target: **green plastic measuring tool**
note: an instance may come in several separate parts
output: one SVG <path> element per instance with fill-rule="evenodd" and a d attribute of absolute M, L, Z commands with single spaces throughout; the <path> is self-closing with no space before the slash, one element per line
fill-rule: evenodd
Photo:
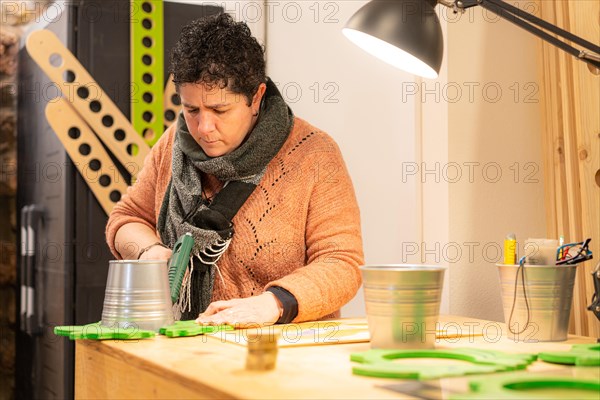
<path fill-rule="evenodd" d="M 194 239 L 190 233 L 186 233 L 179 238 L 175 245 L 171 256 L 168 263 L 168 273 L 171 299 L 173 303 L 177 302 L 179 298 L 182 283 L 190 258 L 190 254 L 194 244 Z"/>
<path fill-rule="evenodd" d="M 229 325 L 207 326 L 197 324 L 194 320 L 189 320 L 185 321 L 177 321 L 172 325 L 167 326 L 160 328 L 159 333 L 168 337 L 187 337 L 200 335 L 208 333 L 213 333 L 224 330 L 232 330 L 235 328 Z"/>
<path fill-rule="evenodd" d="M 385 378 L 410 379 L 426 380 L 436 378 L 517 370 L 524 369 L 537 358 L 532 354 L 511 354 L 498 351 L 464 348 L 456 349 L 408 350 L 379 350 L 375 349 L 360 353 L 351 354 L 351 360 L 362 364 L 353 368 L 353 373 L 357 375 Z M 464 365 L 419 365 L 395 363 L 392 361 L 405 358 L 419 358 L 450 359 L 466 361 L 472 363 Z"/>
<path fill-rule="evenodd" d="M 600 391 L 600 377 L 596 376 L 584 377 L 563 376 L 552 374 L 508 373 L 510 374 L 500 374 L 470 381 L 469 386 L 472 392 L 464 394 L 451 394 L 450 399 L 454 400 L 487 399 L 499 400 L 504 399 L 518 400 L 533 399 L 583 399 L 598 400 Z"/>
<path fill-rule="evenodd" d="M 581 366 L 600 366 L 600 344 L 582 344 L 578 345 L 573 345 L 570 351 L 558 352 L 543 352 L 538 355 L 539 359 L 547 362 L 554 363 Z"/>
<path fill-rule="evenodd" d="M 145 330 L 141 330 L 134 326 L 126 327 L 119 327 L 113 328 L 104 326 L 99 322 L 81 326 L 56 326 L 54 329 L 54 334 L 60 336 L 65 336 L 72 340 L 82 339 L 103 340 L 115 339 L 122 340 L 135 340 L 155 337 L 156 333 L 152 331 Z"/>
<path fill-rule="evenodd" d="M 164 111 L 163 99 L 164 87 L 164 27 L 163 4 L 162 0 L 133 0 L 131 6 L 131 80 L 132 84 L 131 93 L 131 118 L 134 129 L 143 137 L 147 144 L 151 146 L 155 144 L 163 133 L 164 127 L 163 115 Z"/>

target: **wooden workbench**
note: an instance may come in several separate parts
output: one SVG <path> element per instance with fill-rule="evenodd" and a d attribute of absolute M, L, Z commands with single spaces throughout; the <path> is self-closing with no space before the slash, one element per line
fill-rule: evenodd
<path fill-rule="evenodd" d="M 80 399 L 135 398 L 155 399 L 192 398 L 285 399 L 348 399 L 384 399 L 413 398 L 404 392 L 390 389 L 405 381 L 354 376 L 351 370 L 353 364 L 349 359 L 351 353 L 369 350 L 369 343 L 319 345 L 296 347 L 280 347 L 275 371 L 262 372 L 246 371 L 245 366 L 247 347 L 224 341 L 217 337 L 202 336 L 170 339 L 161 335 L 153 339 L 136 341 L 78 341 L 76 347 L 75 397 Z M 567 342 L 516 343 L 500 335 L 505 332 L 505 324 L 459 317 L 441 316 L 440 323 L 454 329 L 460 325 L 465 332 L 478 330 L 485 335 L 455 339 L 442 339 L 435 346 L 442 348 L 470 347 L 526 353 L 569 350 L 572 344 L 596 342 L 593 338 L 570 336 Z M 439 397 L 446 398 L 449 393 L 467 391 L 467 385 L 469 378 L 451 378 L 434 381 L 439 388 Z M 538 361 L 529 367 L 528 371 L 549 373 L 562 372 L 569 374 L 572 368 Z M 453 360 L 440 360 L 422 359 L 411 362 L 447 363 Z"/>

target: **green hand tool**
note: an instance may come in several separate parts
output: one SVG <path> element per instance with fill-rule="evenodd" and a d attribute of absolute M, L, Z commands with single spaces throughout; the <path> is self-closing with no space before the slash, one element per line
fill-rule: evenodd
<path fill-rule="evenodd" d="M 171 299 L 173 303 L 177 302 L 179 298 L 182 283 L 190 258 L 190 254 L 194 244 L 194 240 L 190 232 L 188 232 L 180 237 L 173 248 L 173 252 L 168 262 L 168 273 Z"/>

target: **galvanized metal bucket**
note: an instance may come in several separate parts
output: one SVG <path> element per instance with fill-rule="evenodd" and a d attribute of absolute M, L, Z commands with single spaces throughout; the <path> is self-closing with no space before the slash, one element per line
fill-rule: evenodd
<path fill-rule="evenodd" d="M 152 330 L 158 331 L 160 327 L 173 323 L 172 304 L 170 297 L 167 266 L 167 261 L 139 260 L 124 260 L 120 261 L 110 261 L 102 315 L 101 325 L 115 328 Z"/>
<path fill-rule="evenodd" d="M 514 340 L 529 342 L 546 341 L 562 341 L 567 339 L 568 330 L 574 283 L 576 275 L 576 265 L 525 265 L 523 271 L 524 275 L 525 287 L 523 288 L 521 273 L 517 277 L 518 265 L 511 265 L 497 264 L 500 279 L 505 320 L 507 327 L 506 336 Z M 525 289 L 529 311 L 529 322 L 527 325 L 528 315 L 528 310 L 523 289 Z M 517 293 L 515 302 L 515 278 Z M 513 314 L 510 320 L 511 310 Z"/>
<path fill-rule="evenodd" d="M 365 303 L 372 348 L 391 349 L 414 349 L 434 348 L 436 328 L 438 320 L 441 296 L 445 268 L 433 266 L 398 264 L 388 265 L 368 265 L 360 267 L 362 272 Z"/>

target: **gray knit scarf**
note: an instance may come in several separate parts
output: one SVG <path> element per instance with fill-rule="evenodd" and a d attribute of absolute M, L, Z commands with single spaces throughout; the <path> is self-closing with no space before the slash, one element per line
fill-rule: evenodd
<path fill-rule="evenodd" d="M 294 116 L 273 82 L 268 79 L 257 122 L 245 141 L 237 149 L 223 156 L 212 158 L 205 153 L 190 134 L 182 114 L 178 117 L 177 130 L 172 153 L 172 175 L 160 211 L 157 228 L 163 242 L 173 248 L 178 238 L 188 232 L 192 234 L 195 243 L 178 304 L 181 315 L 176 315 L 181 319 L 194 319 L 209 306 L 214 285 L 216 265 L 220 257 L 227 249 L 234 235 L 232 219 L 253 191 L 264 175 L 267 165 L 279 151 L 289 135 L 293 125 Z M 226 184 L 210 204 L 202 199 L 201 173 L 212 174 Z"/>

